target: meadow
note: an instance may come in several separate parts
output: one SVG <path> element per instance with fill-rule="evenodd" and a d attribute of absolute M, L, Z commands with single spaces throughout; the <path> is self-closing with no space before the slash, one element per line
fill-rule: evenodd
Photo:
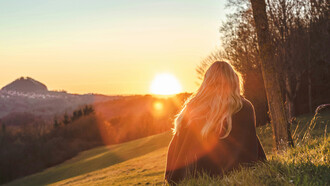
<path fill-rule="evenodd" d="M 6 185 L 98 185 L 145 185 L 149 184 L 156 185 L 164 184 L 163 180 L 166 158 L 167 147 L 172 135 L 170 131 L 163 133 L 127 142 L 115 145 L 98 147 L 93 149 L 82 152 L 75 157 L 59 165 L 47 169 L 39 173 L 22 178 L 9 183 Z M 296 122 L 292 127 L 293 136 L 295 143 L 295 148 L 289 149 L 285 152 L 279 153 L 275 153 L 272 149 L 272 144 L 271 125 L 267 125 L 257 128 L 257 132 L 266 152 L 268 160 L 266 163 L 259 163 L 252 167 L 248 168 L 243 168 L 239 171 L 234 171 L 222 178 L 212 177 L 205 175 L 201 175 L 197 178 L 184 180 L 180 185 L 329 185 L 330 182 L 329 145 L 330 140 L 327 129 L 330 119 L 330 111 L 316 115 L 304 115 L 297 118 Z"/>

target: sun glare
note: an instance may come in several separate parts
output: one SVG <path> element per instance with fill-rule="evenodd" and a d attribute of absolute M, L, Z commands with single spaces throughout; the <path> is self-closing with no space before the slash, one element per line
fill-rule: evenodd
<path fill-rule="evenodd" d="M 155 102 L 153 105 L 154 109 L 159 111 L 160 110 L 164 109 L 163 108 L 163 104 L 160 102 Z"/>
<path fill-rule="evenodd" d="M 176 77 L 171 74 L 165 73 L 163 74 L 158 74 L 154 79 L 151 84 L 150 89 L 151 93 L 159 95 L 170 95 L 180 93 L 182 90 L 182 88 L 179 82 Z"/>

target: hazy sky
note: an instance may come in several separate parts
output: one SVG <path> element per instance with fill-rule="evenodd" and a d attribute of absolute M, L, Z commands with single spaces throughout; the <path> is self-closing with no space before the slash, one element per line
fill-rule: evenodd
<path fill-rule="evenodd" d="M 195 69 L 202 59 L 220 45 L 219 34 L 218 30 L 228 11 L 224 9 L 225 0 L 88 0 L 0 0 L 0 87 L 1 87 L 21 76 L 29 76 L 44 83 L 52 90 L 66 90 L 73 93 L 132 94 L 146 94 L 154 77 L 160 73 L 170 73 L 177 77 L 184 91 L 192 92 L 196 89 L 195 83 L 197 79 Z"/>

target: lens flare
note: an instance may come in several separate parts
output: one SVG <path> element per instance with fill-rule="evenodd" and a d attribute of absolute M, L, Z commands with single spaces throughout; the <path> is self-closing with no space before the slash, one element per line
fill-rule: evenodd
<path fill-rule="evenodd" d="M 163 104 L 162 103 L 157 101 L 157 103 L 156 101 L 153 105 L 153 108 L 158 111 L 161 111 L 163 108 Z"/>

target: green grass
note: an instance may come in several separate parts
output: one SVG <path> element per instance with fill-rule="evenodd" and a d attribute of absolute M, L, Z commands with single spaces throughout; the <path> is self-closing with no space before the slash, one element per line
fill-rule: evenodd
<path fill-rule="evenodd" d="M 257 129 L 257 131 L 266 151 L 268 160 L 266 163 L 259 163 L 252 167 L 248 168 L 244 167 L 239 171 L 234 171 L 227 175 L 221 178 L 213 177 L 203 174 L 196 178 L 184 180 L 180 185 L 330 185 L 330 167 L 329 160 L 330 138 L 327 129 L 330 119 L 330 113 L 328 112 L 313 117 L 312 115 L 307 115 L 297 118 L 297 122 L 293 127 L 294 134 L 293 137 L 296 147 L 288 150 L 279 154 L 272 152 L 272 148 L 271 127 L 268 125 Z"/>
<path fill-rule="evenodd" d="M 171 138 L 171 133 L 169 132 L 164 133 L 132 141 L 116 145 L 95 148 L 81 153 L 72 159 L 65 162 L 57 166 L 47 169 L 42 172 L 16 180 L 7 185 L 35 185 L 58 184 L 86 184 L 91 182 L 114 183 L 120 184 L 133 182 L 138 183 L 141 179 L 141 183 L 145 183 L 145 177 L 149 179 L 146 182 L 155 182 L 154 177 L 159 179 L 160 181 L 165 167 L 166 153 L 167 147 Z"/>
<path fill-rule="evenodd" d="M 329 152 L 329 137 L 325 142 L 317 140 L 313 140 L 308 145 L 294 149 L 280 155 L 269 155 L 267 163 L 260 163 L 250 168 L 243 168 L 239 171 L 235 171 L 221 178 L 213 178 L 206 175 L 202 175 L 198 178 L 185 180 L 179 185 L 329 185 L 330 181 L 329 175 L 330 171 L 328 156 Z"/>
<path fill-rule="evenodd" d="M 167 146 L 171 138 L 171 133 L 167 132 L 162 134 L 156 135 L 125 143 L 106 147 L 99 147 L 80 153 L 78 156 L 59 165 L 48 169 L 42 172 L 16 180 L 7 185 L 44 185 L 48 184 L 61 185 L 130 185 L 163 184 L 163 179 L 166 160 L 166 156 Z M 184 185 L 329 185 L 330 181 L 329 149 L 330 139 L 328 136 L 327 126 L 330 120 L 330 112 L 314 117 L 311 115 L 307 115 L 299 117 L 296 124 L 292 126 L 293 136 L 296 147 L 280 154 L 276 154 L 272 150 L 271 126 L 267 125 L 257 129 L 258 134 L 266 152 L 268 160 L 266 163 L 261 163 L 249 168 L 242 167 L 240 171 L 233 171 L 228 175 L 221 178 L 213 178 L 206 175 L 202 175 L 197 178 L 184 180 L 181 184 Z"/>

